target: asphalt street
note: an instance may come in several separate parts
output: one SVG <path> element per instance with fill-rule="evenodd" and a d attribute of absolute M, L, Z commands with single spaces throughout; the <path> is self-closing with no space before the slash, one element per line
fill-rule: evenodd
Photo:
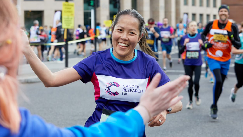
<path fill-rule="evenodd" d="M 203 67 L 200 83 L 200 88 L 199 95 L 203 103 L 198 107 L 194 102 L 192 111 L 185 108 L 188 101 L 188 96 L 187 89 L 184 89 L 181 94 L 184 98 L 182 100 L 183 106 L 183 110 L 175 114 L 169 114 L 165 123 L 159 127 L 146 127 L 146 133 L 148 137 L 161 137 L 165 136 L 172 137 L 232 137 L 230 136 L 239 137 L 243 137 L 243 132 L 242 127 L 243 121 L 242 117 L 243 113 L 242 101 L 243 96 L 242 89 L 239 90 L 237 96 L 235 104 L 229 100 L 230 90 L 236 82 L 236 80 L 233 69 L 233 63 L 232 63 L 228 77 L 224 84 L 223 93 L 222 93 L 218 103 L 218 120 L 212 120 L 209 114 L 210 106 L 212 103 L 212 91 L 213 85 L 209 82 L 209 78 L 205 78 L 204 75 L 205 70 Z M 87 119 L 93 112 L 95 107 L 94 96 L 94 92 L 92 83 L 84 84 L 80 81 L 77 81 L 70 84 L 60 87 L 46 88 L 41 82 L 31 83 L 21 83 L 21 90 L 19 98 L 19 105 L 22 107 L 28 108 L 32 114 L 36 114 L 42 117 L 46 121 L 60 127 L 67 127 L 75 125 L 83 125 Z M 183 68 L 182 64 L 177 63 L 177 50 L 175 47 L 172 52 L 173 66 L 171 69 L 167 62 L 167 74 L 171 80 L 173 80 L 184 74 Z M 162 57 L 160 53 L 159 63 L 162 68 Z"/>

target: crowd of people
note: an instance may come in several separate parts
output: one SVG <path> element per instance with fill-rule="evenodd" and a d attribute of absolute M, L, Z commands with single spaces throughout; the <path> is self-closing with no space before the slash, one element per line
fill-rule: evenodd
<path fill-rule="evenodd" d="M 54 27 L 50 26 L 49 30 L 47 25 L 43 26 L 45 27 L 39 26 L 39 21 L 37 20 L 36 19 L 28 32 L 25 28 L 25 27 L 22 28 L 25 32 L 28 37 L 29 37 L 32 49 L 37 49 L 37 54 L 39 59 L 48 61 L 63 61 L 63 58 L 65 58 L 65 54 L 62 54 L 66 51 L 65 50 L 64 44 L 59 44 L 59 42 L 63 42 L 65 41 L 64 36 L 64 29 L 62 28 L 62 24 L 60 20 L 56 20 L 56 26 Z M 76 56 L 86 57 L 86 43 L 90 42 L 90 56 L 94 51 L 94 46 L 95 30 L 89 26 L 84 26 L 79 24 L 77 29 L 75 30 L 73 34 L 69 29 L 68 34 L 68 41 L 85 39 L 86 38 L 90 37 L 90 39 L 89 40 L 85 40 L 78 42 L 76 42 L 76 48 L 73 53 L 78 55 Z M 107 36 L 110 36 L 111 32 L 110 28 L 103 25 L 101 28 L 100 23 L 97 23 L 96 32 L 98 47 L 98 51 L 101 51 L 107 48 L 107 44 L 106 42 Z M 46 59 L 44 59 L 44 51 L 47 51 Z M 58 44 L 53 44 L 56 43 Z"/>
<path fill-rule="evenodd" d="M 228 73 L 231 61 L 231 54 L 237 54 L 235 60 L 235 72 L 238 83 L 232 88 L 231 92 L 230 97 L 233 103 L 235 100 L 237 91 L 243 85 L 242 74 L 242 63 L 243 65 L 242 50 L 243 43 L 242 34 L 242 28 L 243 24 L 237 26 L 236 24 L 229 21 L 229 7 L 226 5 L 220 5 L 218 12 L 220 18 L 210 22 L 203 28 L 202 23 L 198 23 L 194 21 L 184 24 L 180 21 L 175 29 L 168 24 L 168 19 L 166 18 L 163 19 L 163 23 L 158 22 L 156 27 L 154 19 L 150 18 L 148 21 L 147 29 L 148 33 L 147 42 L 150 47 L 156 54 L 157 62 L 158 60 L 158 42 L 160 39 L 161 43 L 163 62 L 163 69 L 166 73 L 166 57 L 169 61 L 170 68 L 172 65 L 172 60 L 170 55 L 173 43 L 173 40 L 178 46 L 178 64 L 180 64 L 182 58 L 185 74 L 191 77 L 188 88 L 189 101 L 185 108 L 189 109 L 193 109 L 193 92 L 194 93 L 196 106 L 201 104 L 201 100 L 199 96 L 200 83 L 201 69 L 203 62 L 203 57 L 206 65 L 205 69 L 206 69 L 205 77 L 207 77 L 209 73 L 208 68 L 210 69 L 210 82 L 214 83 L 213 90 L 213 102 L 210 108 L 211 109 L 210 114 L 213 119 L 217 119 L 217 114 L 218 110 L 217 103 L 221 94 L 223 89 L 223 85 Z M 201 50 L 204 50 L 204 56 L 201 55 Z"/>
<path fill-rule="evenodd" d="M 189 101 L 187 105 L 187 109 L 192 109 L 193 95 L 193 86 L 195 91 L 195 100 L 197 105 L 202 104 L 199 95 L 202 60 L 201 50 L 205 50 L 207 55 L 206 61 L 215 79 L 213 91 L 213 102 L 210 108 L 211 117 L 216 120 L 218 110 L 217 103 L 223 88 L 223 84 L 228 72 L 231 56 L 231 52 L 237 55 L 235 61 L 235 69 L 237 81 L 236 85 L 232 88 L 230 97 L 233 103 L 235 102 L 237 90 L 243 85 L 242 75 L 243 53 L 243 40 L 242 31 L 238 32 L 238 26 L 228 20 L 229 14 L 229 9 L 227 5 L 220 6 L 219 11 L 219 19 L 208 23 L 204 29 L 194 21 L 189 22 L 187 25 L 180 23 L 176 31 L 168 24 L 168 19 L 164 18 L 163 23 L 157 23 L 159 27 L 155 27 L 155 19 L 149 18 L 147 27 L 143 18 L 136 10 L 130 9 L 120 11 L 113 22 L 111 29 L 112 34 L 111 38 L 112 44 L 112 48 L 104 50 L 101 43 L 105 41 L 102 34 L 98 39 L 100 40 L 99 51 L 82 60 L 72 67 L 53 73 L 42 62 L 42 56 L 41 52 L 36 55 L 32 48 L 36 46 L 38 51 L 41 51 L 40 41 L 48 37 L 47 33 L 55 36 L 51 43 L 64 42 L 63 31 L 60 21 L 56 22 L 57 27 L 53 28 L 48 32 L 38 25 L 38 21 L 34 21 L 34 26 L 30 27 L 30 39 L 23 30 L 16 31 L 19 23 L 17 10 L 9 0 L 2 0 L 0 7 L 0 27 L 3 32 L 0 36 L 0 136 L 66 136 L 75 136 L 79 137 L 88 136 L 145 136 L 145 126 L 147 123 L 149 127 L 160 126 L 165 122 L 167 114 L 175 113 L 181 111 L 182 107 L 180 92 L 184 89 L 189 81 L 188 89 Z M 16 97 L 18 92 L 17 75 L 17 71 L 20 59 L 23 53 L 34 72 L 46 87 L 59 87 L 80 80 L 84 83 L 92 82 L 94 86 L 94 95 L 96 106 L 93 113 L 87 120 L 84 126 L 75 126 L 67 128 L 59 128 L 43 121 L 40 117 L 33 115 L 25 108 L 19 108 Z M 166 57 L 169 61 L 170 68 L 172 65 L 171 50 L 174 38 L 177 40 L 179 53 L 178 58 L 178 64 L 182 60 L 186 76 L 182 76 L 171 82 L 166 73 Z M 87 31 L 80 24 L 75 32 L 76 39 L 87 38 Z M 163 60 L 163 67 L 161 68 L 158 63 L 158 39 L 161 43 Z M 77 45 L 76 52 L 80 55 L 84 55 L 85 43 L 81 41 Z M 97 23 L 97 31 L 106 32 Z M 63 47 L 59 45 L 55 47 L 60 53 Z M 139 44 L 141 50 L 134 49 Z"/>

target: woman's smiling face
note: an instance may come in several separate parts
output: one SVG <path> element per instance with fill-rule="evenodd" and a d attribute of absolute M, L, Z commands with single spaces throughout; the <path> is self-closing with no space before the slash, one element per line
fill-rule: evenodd
<path fill-rule="evenodd" d="M 127 61 L 132 59 L 134 55 L 134 50 L 137 44 L 141 38 L 139 30 L 139 24 L 140 26 L 139 20 L 134 17 L 133 17 L 130 15 L 121 15 L 118 20 L 117 24 L 114 26 L 112 34 L 113 53 L 115 57 L 121 60 Z"/>

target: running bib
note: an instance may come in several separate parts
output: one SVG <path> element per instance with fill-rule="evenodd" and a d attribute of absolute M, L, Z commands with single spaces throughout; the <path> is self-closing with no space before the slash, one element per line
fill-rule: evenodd
<path fill-rule="evenodd" d="M 181 40 L 181 37 L 177 37 L 177 41 Z"/>
<path fill-rule="evenodd" d="M 102 110 L 101 119 L 100 117 L 100 122 L 102 122 L 106 121 L 106 120 L 111 114 L 115 112 L 115 111 L 108 110 L 103 108 Z"/>
<path fill-rule="evenodd" d="M 187 51 L 186 54 L 187 59 L 198 59 L 199 57 L 199 52 L 197 51 Z"/>
<path fill-rule="evenodd" d="M 152 45 L 154 45 L 154 40 L 148 39 L 146 40 L 147 44 Z"/>
<path fill-rule="evenodd" d="M 162 38 L 163 43 L 164 42 L 168 42 L 169 40 L 169 38 Z"/>
<path fill-rule="evenodd" d="M 214 34 L 213 38 L 214 36 L 214 41 L 217 42 L 221 42 L 226 43 L 228 39 L 228 35 L 226 34 L 214 33 Z"/>

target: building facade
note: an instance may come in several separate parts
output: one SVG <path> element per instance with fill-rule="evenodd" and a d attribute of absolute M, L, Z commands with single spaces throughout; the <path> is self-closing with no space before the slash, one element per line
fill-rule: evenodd
<path fill-rule="evenodd" d="M 236 23 L 241 24 L 239 23 L 243 22 L 243 16 L 241 15 L 243 12 L 243 0 L 230 0 L 232 1 L 228 0 L 222 0 L 222 4 L 224 4 L 228 5 L 230 10 L 230 14 L 229 18 L 233 20 Z"/>
<path fill-rule="evenodd" d="M 221 0 L 176 0 L 176 22 L 179 22 L 179 19 L 185 14 L 189 15 L 188 16 L 188 20 L 193 21 L 200 22 L 204 25 L 206 25 L 208 22 L 213 20 L 217 18 L 218 16 L 218 9 L 221 4 Z"/>
<path fill-rule="evenodd" d="M 162 22 L 163 18 L 168 18 L 171 25 L 174 26 L 182 19 L 184 14 L 188 14 L 188 20 L 194 20 L 198 22 L 205 24 L 209 21 L 217 18 L 218 8 L 221 4 L 221 0 L 120 0 L 120 10 L 127 9 L 136 9 L 144 18 L 147 23 L 148 18 L 153 18 L 157 21 Z M 53 18 L 56 11 L 62 11 L 62 3 L 66 0 L 15 0 L 18 8 L 21 21 L 21 25 L 29 29 L 32 24 L 33 26 L 33 21 L 37 19 L 41 25 L 53 26 Z M 92 7 L 88 5 L 89 0 L 68 0 L 75 3 L 75 28 L 78 24 L 91 25 L 91 17 Z M 103 23 L 106 20 L 112 20 L 114 15 L 117 13 L 118 9 L 115 0 L 99 0 L 99 6 L 96 10 L 97 22 Z"/>

